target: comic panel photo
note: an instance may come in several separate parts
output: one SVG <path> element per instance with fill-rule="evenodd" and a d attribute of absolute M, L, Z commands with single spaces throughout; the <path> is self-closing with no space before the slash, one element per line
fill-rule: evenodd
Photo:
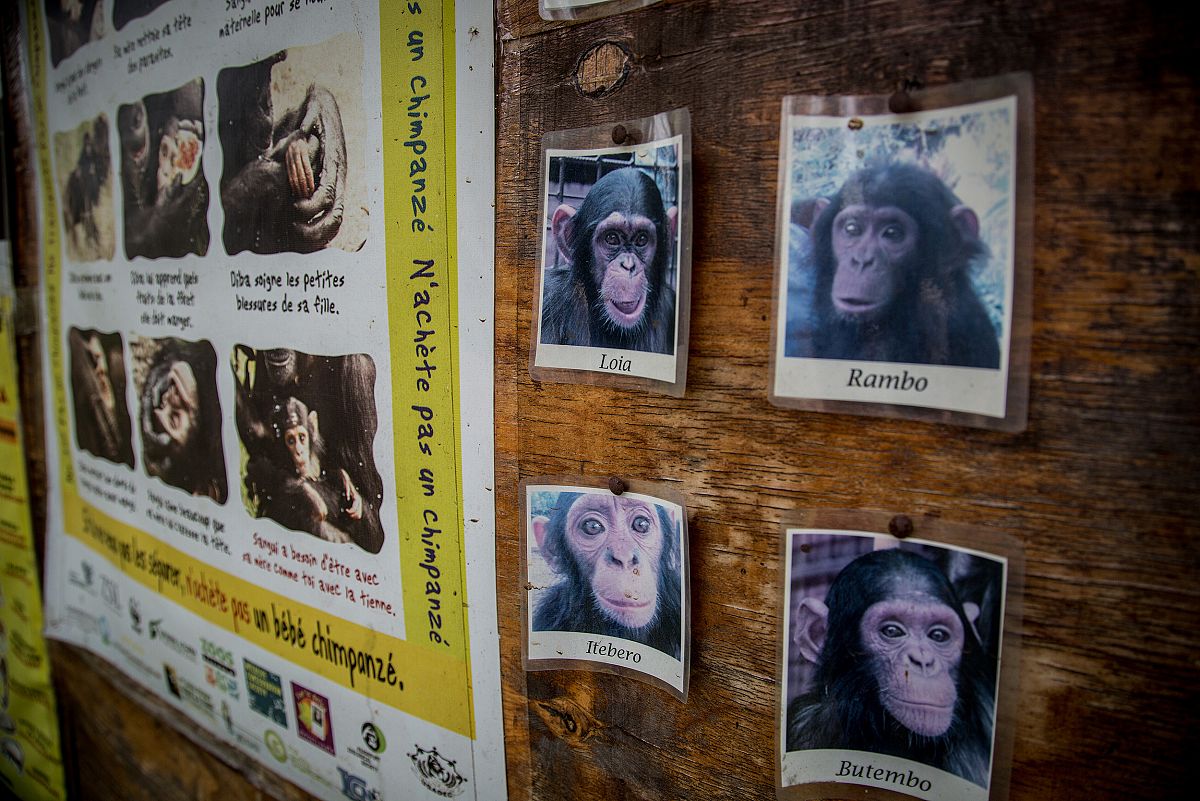
<path fill-rule="evenodd" d="M 535 660 L 572 660 L 612 666 L 652 676 L 679 691 L 683 691 L 687 616 L 686 533 L 681 505 L 629 491 L 617 496 L 607 489 L 550 485 L 526 486 L 526 541 L 528 601 L 528 658 L 533 669 Z"/>
<path fill-rule="evenodd" d="M 383 482 L 374 462 L 373 445 L 378 423 L 374 394 L 376 373 L 374 361 L 365 354 L 334 356 L 312 355 L 285 348 L 258 350 L 239 344 L 231 356 L 236 388 L 236 421 L 242 448 L 243 501 L 252 516 L 271 519 L 288 529 L 304 532 L 332 543 L 353 543 L 370 553 L 379 553 L 385 540 L 379 513 L 383 499 Z"/>
<path fill-rule="evenodd" d="M 105 4 L 103 0 L 44 0 L 51 64 L 57 67 L 61 61 L 72 55 L 81 47 L 89 42 L 98 40 L 105 35 Z"/>
<path fill-rule="evenodd" d="M 613 372 L 673 382 L 677 347 L 680 248 L 679 223 L 681 196 L 681 135 L 640 146 L 581 150 L 546 150 L 545 218 L 542 228 L 540 299 L 535 347 L 535 366 Z"/>
<path fill-rule="evenodd" d="M 61 206 L 66 254 L 70 261 L 79 263 L 113 259 L 115 251 L 115 234 L 112 157 L 109 142 L 109 120 L 104 113 L 70 131 L 54 134 L 54 145 L 58 195 Z"/>
<path fill-rule="evenodd" d="M 896 791 L 932 801 L 986 801 L 991 780 L 998 675 L 1005 600 L 1006 562 L 1002 557 L 911 539 L 900 541 L 886 535 L 790 529 L 788 535 L 788 579 L 785 594 L 784 662 L 780 735 L 783 786 L 817 782 L 838 782 Z"/>
<path fill-rule="evenodd" d="M 77 447 L 97 457 L 132 467 L 134 463 L 131 435 L 131 421 L 126 399 L 126 374 L 121 335 L 71 327 L 68 332 L 68 345 L 71 387 Z"/>
<path fill-rule="evenodd" d="M 903 404 L 1003 417 L 1011 330 L 1016 182 L 1016 97 L 925 112 L 855 118 L 791 115 L 785 125 L 783 188 L 779 220 L 781 236 L 774 395 L 788 397 Z"/>
<path fill-rule="evenodd" d="M 142 445 L 142 463 L 147 473 L 192 495 L 210 498 L 221 505 L 227 497 L 226 467 L 222 447 L 221 411 L 216 382 L 217 356 L 212 344 L 206 341 L 192 342 L 176 338 L 155 339 L 135 337 L 130 344 L 134 388 L 139 401 L 138 422 Z"/>
<path fill-rule="evenodd" d="M 289 48 L 248 66 L 223 69 L 217 79 L 220 137 L 224 160 L 220 192 L 225 215 L 224 244 L 230 256 L 246 250 L 256 253 L 311 252 L 330 247 L 355 252 L 364 245 L 369 225 L 363 149 L 367 126 L 362 103 L 363 46 L 358 36 L 345 33 L 318 45 Z"/>
<path fill-rule="evenodd" d="M 210 191 L 202 167 L 204 142 L 203 105 L 204 88 L 202 80 L 196 79 L 173 91 L 149 95 L 139 101 L 119 107 L 117 119 L 121 153 L 121 175 L 126 256 L 130 259 L 141 256 L 146 258 L 179 257 L 189 254 L 206 255 L 209 243 L 207 216 Z"/>

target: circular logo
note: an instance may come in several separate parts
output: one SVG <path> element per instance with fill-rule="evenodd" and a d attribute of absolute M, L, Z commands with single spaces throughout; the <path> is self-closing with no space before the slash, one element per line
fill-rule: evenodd
<path fill-rule="evenodd" d="M 275 759 L 281 763 L 286 762 L 287 756 L 285 744 L 280 736 L 274 730 L 267 730 L 264 735 L 264 741 L 268 750 Z"/>
<path fill-rule="evenodd" d="M 386 748 L 386 742 L 382 731 L 373 722 L 367 722 L 362 725 L 361 732 L 363 743 L 373 752 L 378 754 L 383 752 Z"/>

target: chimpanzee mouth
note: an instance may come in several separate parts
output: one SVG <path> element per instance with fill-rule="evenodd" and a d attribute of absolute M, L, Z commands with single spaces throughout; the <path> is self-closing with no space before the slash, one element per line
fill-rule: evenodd
<path fill-rule="evenodd" d="M 835 296 L 833 300 L 835 306 L 840 313 L 851 315 L 861 315 L 873 312 L 878 309 L 880 305 L 878 301 L 872 299 L 868 300 L 857 298 L 850 298 Z"/>
<path fill-rule="evenodd" d="M 610 309 L 610 318 L 617 323 L 629 327 L 633 326 L 640 321 L 645 301 L 645 294 L 629 301 L 618 301 L 611 298 L 606 299 Z"/>
<path fill-rule="evenodd" d="M 637 609 L 642 609 L 650 606 L 651 602 L 646 600 L 625 598 L 615 599 L 604 597 L 602 600 L 607 604 L 615 608 L 632 610 Z"/>

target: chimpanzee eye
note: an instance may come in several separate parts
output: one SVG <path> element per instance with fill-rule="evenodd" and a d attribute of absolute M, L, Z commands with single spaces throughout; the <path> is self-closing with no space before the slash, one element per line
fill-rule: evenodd
<path fill-rule="evenodd" d="M 857 221 L 851 220 L 845 223 L 843 227 L 844 233 L 850 236 L 858 236 L 862 234 L 862 227 Z"/>
<path fill-rule="evenodd" d="M 581 522 L 580 527 L 583 532 L 590 537 L 596 536 L 606 530 L 601 522 L 593 518 L 589 518 Z"/>
<path fill-rule="evenodd" d="M 895 639 L 905 636 L 905 631 L 900 625 L 889 623 L 879 627 L 880 634 L 886 638 Z"/>
<path fill-rule="evenodd" d="M 635 246 L 641 248 L 646 246 L 649 242 L 649 235 L 645 232 L 639 232 L 634 239 Z"/>
<path fill-rule="evenodd" d="M 943 643 L 948 642 L 951 638 L 951 634 L 949 630 L 942 626 L 937 626 L 928 631 L 928 638 L 937 643 Z"/>
<path fill-rule="evenodd" d="M 882 233 L 883 237 L 891 241 L 896 242 L 902 241 L 906 235 L 905 229 L 901 225 L 893 224 L 887 226 Z"/>
<path fill-rule="evenodd" d="M 620 245 L 620 236 L 615 232 L 609 231 L 604 236 L 604 241 L 607 245 L 614 246 Z"/>
<path fill-rule="evenodd" d="M 639 515 L 633 519 L 631 526 L 636 533 L 646 533 L 650 530 L 651 522 L 647 516 Z"/>

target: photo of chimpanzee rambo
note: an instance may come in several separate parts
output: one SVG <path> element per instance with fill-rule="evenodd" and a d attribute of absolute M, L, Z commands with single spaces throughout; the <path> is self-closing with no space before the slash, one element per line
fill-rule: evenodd
<path fill-rule="evenodd" d="M 676 356 L 680 273 L 681 136 L 641 146 L 582 150 L 546 150 L 545 219 L 542 235 L 542 258 L 535 365 L 601 371 L 617 371 L 662 380 L 675 379 L 674 362 L 644 358 L 646 353 Z"/>
<path fill-rule="evenodd" d="M 112 259 L 115 252 L 115 231 L 112 157 L 109 144 L 109 124 L 107 115 L 101 114 L 70 131 L 55 134 L 54 145 L 58 196 L 61 204 L 66 257 L 73 262 L 87 262 Z"/>
<path fill-rule="evenodd" d="M 225 213 L 224 245 L 230 255 L 249 250 L 254 253 L 313 252 L 329 246 L 356 252 L 365 242 L 368 226 L 363 147 L 367 129 L 362 104 L 362 43 L 356 35 L 344 34 L 317 45 L 289 48 L 258 62 L 220 71 L 217 82 L 220 139 L 224 157 L 220 194 Z"/>
<path fill-rule="evenodd" d="M 103 0 L 45 0 L 45 11 L 51 63 L 56 68 L 62 60 L 70 56 L 84 44 L 100 39 L 105 33 L 105 5 Z"/>
<path fill-rule="evenodd" d="M 686 634 L 686 545 L 682 506 L 630 491 L 617 496 L 607 489 L 530 484 L 526 489 L 528 515 L 526 530 L 529 627 L 529 658 L 573 659 L 620 666 L 646 672 L 681 690 Z"/>
<path fill-rule="evenodd" d="M 227 497 L 227 481 L 221 434 L 222 420 L 216 382 L 217 355 L 209 341 L 192 342 L 176 338 L 155 339 L 136 337 L 130 343 L 134 388 L 139 401 L 138 422 L 142 445 L 142 464 L 148 475 L 162 479 L 167 484 L 192 495 L 209 498 L 223 505 Z"/>
<path fill-rule="evenodd" d="M 71 327 L 68 332 L 68 354 L 77 447 L 97 457 L 132 467 L 134 462 L 131 434 L 132 426 L 126 398 L 126 375 L 122 340 L 119 334 Z"/>
<path fill-rule="evenodd" d="M 849 118 L 795 114 L 786 117 L 781 174 L 779 295 L 773 392 L 774 396 L 902 404 L 1004 417 L 1013 303 L 1016 200 L 1016 97 L 902 115 L 887 114 Z"/>
<path fill-rule="evenodd" d="M 789 529 L 789 581 L 786 589 L 785 674 L 781 725 L 784 786 L 804 782 L 846 782 L 927 797 L 987 800 L 992 766 L 996 699 L 1007 563 L 1001 558 L 911 539 L 900 541 L 884 535 Z"/>
<path fill-rule="evenodd" d="M 148 95 L 140 101 L 118 107 L 117 122 L 121 153 L 121 173 L 126 257 L 132 259 L 140 256 L 145 258 L 179 257 L 189 254 L 206 255 L 209 243 L 207 216 L 209 192 L 202 165 L 205 136 L 203 117 L 204 86 L 200 78 L 170 92 Z"/>
<path fill-rule="evenodd" d="M 144 17 L 168 1 L 169 0 L 113 0 L 113 25 L 116 30 L 120 30 L 131 21 Z"/>
<path fill-rule="evenodd" d="M 374 394 L 375 364 L 368 355 L 320 356 L 285 348 L 258 350 L 240 344 L 234 348 L 232 363 L 236 386 L 235 415 L 243 452 L 243 499 L 249 512 L 255 517 L 272 519 L 286 528 L 307 533 L 331 543 L 353 543 L 370 553 L 379 553 L 385 540 L 379 512 L 383 501 L 383 483 L 376 466 L 373 445 L 378 423 Z"/>

